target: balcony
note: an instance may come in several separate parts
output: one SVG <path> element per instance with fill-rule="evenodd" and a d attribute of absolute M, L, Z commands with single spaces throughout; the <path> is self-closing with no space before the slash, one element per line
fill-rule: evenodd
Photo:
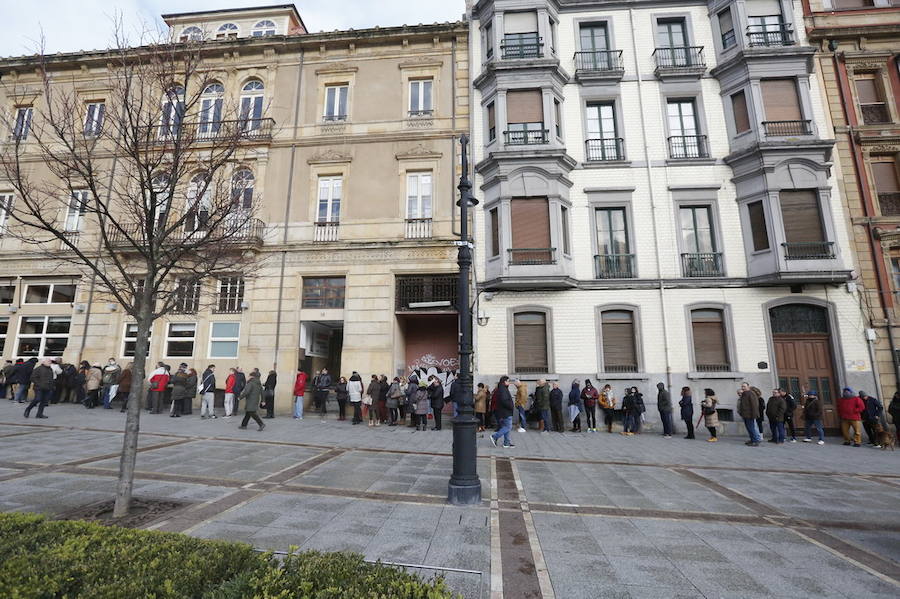
<path fill-rule="evenodd" d="M 761 47 L 784 46 L 793 45 L 793 29 L 788 25 L 771 25 L 767 26 L 755 25 L 751 25 L 747 27 L 746 33 L 749 47 Z"/>
<path fill-rule="evenodd" d="M 322 119 L 324 123 L 340 123 L 345 122 L 348 118 L 348 114 L 334 114 L 330 115 L 324 115 Z"/>
<path fill-rule="evenodd" d="M 877 195 L 882 216 L 900 216 L 900 192 L 891 192 L 887 193 L 878 193 Z"/>
<path fill-rule="evenodd" d="M 333 221 L 329 222 L 314 222 L 314 237 L 313 241 L 319 243 L 334 242 L 339 240 L 339 229 L 340 223 L 337 221 Z"/>
<path fill-rule="evenodd" d="M 591 51 L 582 51 L 574 53 L 575 71 L 576 79 L 581 80 L 607 79 L 612 80 L 621 79 L 624 74 L 624 69 L 621 50 L 595 50 Z"/>
<path fill-rule="evenodd" d="M 516 248 L 514 249 L 508 249 L 508 264 L 511 266 L 524 266 L 547 265 L 552 265 L 556 264 L 556 248 Z"/>
<path fill-rule="evenodd" d="M 702 46 L 690 46 L 688 47 L 670 47 L 656 48 L 653 53 L 656 64 L 655 74 L 660 78 L 675 77 L 699 77 L 706 69 Z"/>
<path fill-rule="evenodd" d="M 639 372 L 638 364 L 611 364 L 605 363 L 603 366 L 603 373 L 635 373 Z"/>
<path fill-rule="evenodd" d="M 520 59 L 541 58 L 543 55 L 543 45 L 542 38 L 538 36 L 536 32 L 531 33 L 511 34 L 506 34 L 500 45 L 502 59 L 506 60 L 511 59 Z"/>
<path fill-rule="evenodd" d="M 244 119 L 217 121 L 211 121 L 173 122 L 151 127 L 138 132 L 141 141 L 157 144 L 171 143 L 179 140 L 185 144 L 219 143 L 224 144 L 231 143 L 235 141 L 247 143 L 271 140 L 275 123 L 273 118 L 261 118 L 259 119 Z"/>
<path fill-rule="evenodd" d="M 721 258 L 722 254 L 718 252 L 713 252 L 709 253 L 681 253 L 683 277 L 696 278 L 721 277 L 724 276 Z"/>
<path fill-rule="evenodd" d="M 237 246 L 261 246 L 264 241 L 266 225 L 261 219 L 248 219 L 246 220 L 237 220 L 233 223 L 225 222 L 218 226 L 212 231 L 211 235 L 222 242 Z M 109 245 L 122 249 L 143 247 L 147 245 L 146 226 L 135 224 L 120 227 L 108 231 Z M 206 234 L 207 229 L 201 226 L 193 230 L 183 229 L 174 231 L 165 237 L 163 245 L 177 245 L 202 240 Z"/>
<path fill-rule="evenodd" d="M 594 256 L 595 270 L 595 278 L 600 279 L 625 279 L 634 277 L 634 254 L 604 254 Z"/>
<path fill-rule="evenodd" d="M 528 145 L 539 145 L 548 143 L 549 135 L 549 130 L 545 129 L 539 130 L 512 130 L 504 131 L 504 143 L 509 146 Z"/>
<path fill-rule="evenodd" d="M 406 220 L 405 235 L 406 239 L 430 239 L 432 235 L 433 222 L 431 218 L 412 218 Z"/>
<path fill-rule="evenodd" d="M 696 372 L 730 372 L 731 368 L 730 364 L 696 364 Z"/>
<path fill-rule="evenodd" d="M 427 310 L 456 311 L 456 307 L 458 288 L 458 277 L 454 275 L 397 275 L 396 280 L 396 287 L 395 308 L 396 312 L 407 312 Z"/>
<path fill-rule="evenodd" d="M 781 244 L 784 249 L 784 256 L 785 260 L 822 260 L 835 258 L 834 249 L 834 242 L 789 242 Z"/>
<path fill-rule="evenodd" d="M 707 136 L 703 135 L 692 135 L 690 136 L 671 136 L 668 138 L 669 154 L 671 159 L 704 159 L 709 157 L 709 153 L 707 140 Z"/>
<path fill-rule="evenodd" d="M 763 129 L 767 137 L 780 137 L 803 136 L 812 135 L 811 120 L 788 120 L 786 121 L 762 121 Z"/>
<path fill-rule="evenodd" d="M 623 138 L 600 138 L 586 140 L 586 161 L 591 162 L 618 161 L 624 160 L 624 149 Z"/>
<path fill-rule="evenodd" d="M 860 104 L 860 107 L 863 119 L 864 125 L 880 124 L 891 123 L 891 118 L 886 104 L 882 102 L 883 103 Z"/>

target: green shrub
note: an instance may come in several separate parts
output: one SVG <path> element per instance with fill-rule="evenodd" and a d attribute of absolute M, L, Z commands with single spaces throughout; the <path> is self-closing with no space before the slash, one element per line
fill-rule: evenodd
<path fill-rule="evenodd" d="M 259 554 L 246 544 L 198 539 L 179 534 L 125 529 L 84 522 L 50 521 L 36 514 L 0 514 L 0 597 L 11 599 L 242 599 L 450 599 L 452 595 L 441 580 L 424 582 L 409 573 L 382 565 L 365 563 L 358 554 L 306 552 L 279 559 L 269 554 Z"/>

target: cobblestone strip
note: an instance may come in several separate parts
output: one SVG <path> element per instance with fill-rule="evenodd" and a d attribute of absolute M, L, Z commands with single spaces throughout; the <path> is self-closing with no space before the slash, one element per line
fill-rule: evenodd
<path fill-rule="evenodd" d="M 517 481 L 511 458 L 500 457 L 496 459 L 496 475 L 499 500 L 515 501 L 519 503 L 519 509 L 499 511 L 499 532 L 503 581 L 503 596 L 519 599 L 540 599 L 544 597 L 541 583 L 538 574 L 532 543 L 524 513 L 527 503 L 523 505 L 520 493 L 521 482 Z"/>
<path fill-rule="evenodd" d="M 555 599 L 555 596 L 549 574 L 535 526 L 529 503 L 519 474 L 515 459 L 513 458 L 510 463 L 519 495 L 522 513 L 529 539 L 538 581 L 543 599 Z"/>
<path fill-rule="evenodd" d="M 835 555 L 864 570 L 884 581 L 900 588 L 900 565 L 896 562 L 883 558 L 878 555 L 847 542 L 821 530 L 789 527 L 789 530 L 807 541 L 823 548 Z"/>
<path fill-rule="evenodd" d="M 490 536 L 491 554 L 491 582 L 490 586 L 491 592 L 491 599 L 503 599 L 503 578 L 502 555 L 502 546 L 500 534 L 500 516 L 498 494 L 497 471 L 497 458 L 493 456 L 490 459 L 491 472 L 490 477 L 490 520 L 491 532 Z"/>
<path fill-rule="evenodd" d="M 120 458 L 122 451 L 83 458 L 62 463 L 61 466 L 74 466 L 85 465 L 93 462 L 111 459 Z M 136 452 L 140 453 L 185 444 L 194 441 L 194 439 L 179 439 L 174 441 L 138 447 Z"/>
<path fill-rule="evenodd" d="M 307 473 L 316 468 L 345 454 L 348 451 L 344 449 L 333 448 L 321 454 L 312 457 L 300 463 L 277 472 L 260 479 L 258 482 L 279 483 L 283 483 L 296 477 Z"/>

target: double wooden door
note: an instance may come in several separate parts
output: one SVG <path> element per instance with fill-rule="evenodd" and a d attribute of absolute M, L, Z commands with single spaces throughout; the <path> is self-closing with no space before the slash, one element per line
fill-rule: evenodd
<path fill-rule="evenodd" d="M 836 428 L 838 424 L 835 402 L 836 392 L 830 339 L 827 334 L 775 334 L 774 339 L 775 349 L 776 369 L 779 385 L 789 391 L 798 401 L 806 391 L 815 391 L 821 399 L 823 415 L 823 425 L 827 428 Z M 795 414 L 795 423 L 802 424 L 802 410 L 798 408 Z"/>

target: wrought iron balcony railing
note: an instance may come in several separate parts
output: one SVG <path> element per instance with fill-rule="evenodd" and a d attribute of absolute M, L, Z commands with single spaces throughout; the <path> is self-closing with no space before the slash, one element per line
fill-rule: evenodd
<path fill-rule="evenodd" d="M 610 373 L 629 373 L 638 372 L 638 364 L 611 364 L 605 363 L 603 366 L 603 371 Z"/>
<path fill-rule="evenodd" d="M 624 149 L 623 138 L 601 138 L 586 140 L 586 160 L 590 162 L 597 161 L 609 161 L 624 160 Z"/>
<path fill-rule="evenodd" d="M 410 305 L 438 302 L 445 302 L 450 305 L 440 309 L 456 310 L 458 287 L 458 277 L 453 274 L 448 275 L 397 275 L 396 280 L 396 288 L 395 311 L 412 311 L 418 309 Z"/>
<path fill-rule="evenodd" d="M 412 218 L 406 220 L 405 237 L 408 239 L 427 239 L 432 237 L 433 222 L 431 218 Z"/>
<path fill-rule="evenodd" d="M 509 265 L 513 266 L 530 265 L 551 265 L 556 264 L 556 248 L 516 248 L 507 250 L 509 258 Z"/>
<path fill-rule="evenodd" d="M 890 192 L 886 193 L 877 193 L 881 214 L 884 216 L 900 216 L 900 192 Z"/>
<path fill-rule="evenodd" d="M 576 69 L 576 73 L 581 72 L 601 73 L 622 71 L 624 69 L 621 50 L 593 50 L 591 51 L 579 51 L 574 54 L 574 58 Z"/>
<path fill-rule="evenodd" d="M 314 222 L 314 242 L 333 242 L 339 240 L 339 221 L 330 221 L 326 222 Z"/>
<path fill-rule="evenodd" d="M 598 279 L 622 279 L 634 277 L 634 254 L 603 254 L 594 256 L 595 268 L 595 277 Z"/>
<path fill-rule="evenodd" d="M 723 49 L 728 49 L 736 45 L 736 36 L 733 29 L 722 33 L 721 37 L 722 45 Z"/>
<path fill-rule="evenodd" d="M 261 219 L 245 219 L 237 218 L 233 222 L 225 221 L 215 226 L 210 235 L 223 243 L 238 245 L 261 245 L 264 240 L 266 225 Z M 134 224 L 114 228 L 108 232 L 109 245 L 121 247 L 142 247 L 147 245 L 147 233 L 145 225 Z M 170 245 L 186 243 L 203 239 L 209 230 L 208 226 L 201 224 L 188 228 L 182 228 L 167 235 L 163 241 L 165 245 Z"/>
<path fill-rule="evenodd" d="M 501 55 L 504 60 L 509 59 L 538 58 L 543 57 L 543 45 L 542 38 L 537 36 L 537 33 L 524 33 L 522 34 L 507 34 L 500 44 L 501 51 Z"/>
<path fill-rule="evenodd" d="M 431 109 L 424 109 L 422 110 L 412 110 L 408 111 L 409 118 L 413 118 L 428 117 L 433 116 L 435 110 Z"/>
<path fill-rule="evenodd" d="M 232 140 L 240 142 L 250 142 L 271 139 L 275 123 L 273 118 L 245 118 L 241 119 L 214 121 L 173 121 L 143 129 L 137 133 L 142 137 L 147 133 L 146 139 L 153 143 L 172 143 L 176 140 L 180 140 L 184 143 L 226 143 Z"/>
<path fill-rule="evenodd" d="M 696 364 L 696 370 L 700 372 L 728 372 L 732 370 L 730 364 L 723 364 Z"/>
<path fill-rule="evenodd" d="M 793 29 L 788 25 L 748 25 L 746 32 L 749 46 L 753 47 L 762 46 L 785 46 L 794 44 L 793 35 Z"/>
<path fill-rule="evenodd" d="M 506 145 L 534 145 L 547 144 L 548 140 L 549 130 L 545 129 L 539 130 L 523 130 L 512 130 L 504 131 L 504 140 Z"/>
<path fill-rule="evenodd" d="M 669 136 L 668 141 L 670 158 L 676 159 L 709 158 L 709 153 L 706 135 L 692 135 L 690 136 Z"/>
<path fill-rule="evenodd" d="M 860 107 L 863 118 L 863 122 L 867 125 L 872 124 L 877 124 L 890 123 L 891 121 L 890 115 L 886 103 L 881 103 L 861 104 Z"/>
<path fill-rule="evenodd" d="M 721 252 L 710 252 L 708 253 L 684 253 L 681 255 L 682 263 L 683 276 L 691 278 L 720 277 L 724 275 L 722 265 Z"/>
<path fill-rule="evenodd" d="M 784 250 L 784 255 L 786 260 L 813 260 L 832 259 L 835 257 L 834 250 L 834 243 L 825 241 L 823 242 L 791 242 L 781 243 Z"/>
<path fill-rule="evenodd" d="M 812 135 L 811 120 L 788 120 L 786 121 L 764 121 L 763 124 L 765 135 L 771 137 L 800 136 Z"/>
<path fill-rule="evenodd" d="M 674 70 L 682 69 L 689 70 L 704 68 L 706 67 L 702 46 L 689 46 L 685 47 L 661 47 L 654 50 L 653 55 L 656 61 L 657 69 Z"/>

